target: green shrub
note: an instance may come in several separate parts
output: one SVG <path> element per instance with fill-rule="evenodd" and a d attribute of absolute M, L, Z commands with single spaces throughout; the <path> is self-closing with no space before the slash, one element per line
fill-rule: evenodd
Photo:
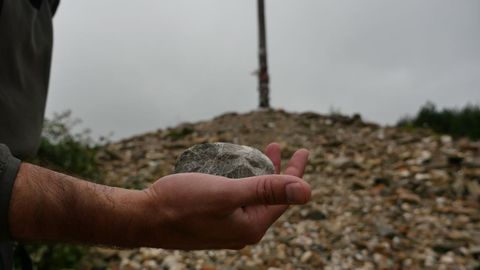
<path fill-rule="evenodd" d="M 397 126 L 409 128 L 420 127 L 425 128 L 429 128 L 435 131 L 435 132 L 449 134 L 457 138 L 460 137 L 469 137 L 473 139 L 480 139 L 480 106 L 469 104 L 461 109 L 453 108 L 446 108 L 442 110 L 437 109 L 433 103 L 428 102 L 422 106 L 415 117 L 405 117 L 398 122 Z"/>
<path fill-rule="evenodd" d="M 166 136 L 168 138 L 175 141 L 183 138 L 195 132 L 195 130 L 191 127 L 189 126 L 185 126 L 179 129 L 171 129 Z"/>
<path fill-rule="evenodd" d="M 38 164 L 42 166 L 92 180 L 99 181 L 102 175 L 96 163 L 96 156 L 98 149 L 102 142 L 97 142 L 91 138 L 89 130 L 74 133 L 73 129 L 80 123 L 80 120 L 72 118 L 70 110 L 59 114 L 54 114 L 52 119 L 45 119 L 42 134 L 41 143 L 36 157 L 31 162 Z"/>

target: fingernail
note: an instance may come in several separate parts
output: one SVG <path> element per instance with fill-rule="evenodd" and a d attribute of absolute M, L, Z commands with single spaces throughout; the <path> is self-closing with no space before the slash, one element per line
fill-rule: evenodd
<path fill-rule="evenodd" d="M 304 191 L 301 184 L 299 183 L 291 183 L 286 186 L 286 190 L 287 202 L 289 204 L 300 204 L 305 203 L 305 200 Z"/>

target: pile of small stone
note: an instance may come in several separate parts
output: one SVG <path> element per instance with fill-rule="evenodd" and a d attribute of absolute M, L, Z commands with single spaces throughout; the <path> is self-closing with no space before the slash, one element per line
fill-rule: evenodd
<path fill-rule="evenodd" d="M 160 130 L 107 145 L 97 157 L 106 172 L 106 184 L 142 189 L 161 177 L 172 173 L 176 159 L 186 149 L 196 144 L 208 142 L 228 142 L 262 148 L 274 141 L 282 144 L 284 163 L 297 148 L 311 149 L 310 162 L 306 170 L 305 179 L 313 188 L 312 202 L 307 205 L 291 207 L 271 228 L 259 244 L 237 251 L 174 251 L 144 248 L 132 250 L 116 250 L 93 247 L 87 259 L 92 267 L 116 269 L 246 269 L 440 269 L 480 269 L 480 143 L 465 139 L 455 140 L 448 136 L 435 134 L 427 130 L 407 130 L 364 123 L 360 117 L 326 116 L 313 113 L 289 113 L 278 109 L 241 114 L 228 113 L 209 121 L 183 124 L 178 127 Z"/>

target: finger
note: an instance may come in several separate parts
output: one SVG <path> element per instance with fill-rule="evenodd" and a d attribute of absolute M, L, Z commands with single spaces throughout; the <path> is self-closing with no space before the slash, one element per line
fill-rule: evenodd
<path fill-rule="evenodd" d="M 286 175 L 264 175 L 262 176 L 258 176 L 235 180 L 232 188 L 236 189 L 235 197 L 233 200 L 238 206 L 259 205 L 301 204 L 304 204 L 309 201 L 311 194 L 310 185 L 298 177 Z"/>
<path fill-rule="evenodd" d="M 308 161 L 309 151 L 306 149 L 299 149 L 294 153 L 292 157 L 289 161 L 287 167 L 284 174 L 291 175 L 298 177 L 303 177 L 304 171 Z"/>
<path fill-rule="evenodd" d="M 279 174 L 281 170 L 281 152 L 280 145 L 277 143 L 270 143 L 266 148 L 265 153 L 270 159 L 274 166 L 276 175 L 277 174 Z"/>

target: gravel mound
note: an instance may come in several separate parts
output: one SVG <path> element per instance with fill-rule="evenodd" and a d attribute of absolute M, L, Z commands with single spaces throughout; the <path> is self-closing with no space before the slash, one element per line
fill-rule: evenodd
<path fill-rule="evenodd" d="M 96 267 L 119 269 L 270 269 L 480 269 L 480 143 L 464 139 L 454 140 L 449 136 L 435 134 L 428 130 L 406 130 L 364 123 L 360 117 L 326 116 L 313 113 L 289 113 L 281 110 L 253 111 L 245 114 L 228 113 L 209 121 L 183 125 L 142 135 L 108 145 L 99 155 L 99 161 L 107 172 L 105 181 L 112 185 L 133 188 L 144 188 L 157 179 L 173 172 L 175 161 L 184 150 L 196 144 L 219 141 L 252 146 L 261 149 L 274 140 L 282 145 L 284 162 L 298 148 L 304 147 L 311 150 L 310 163 L 306 170 L 305 178 L 313 187 L 313 201 L 305 206 L 294 206 L 274 224 L 260 243 L 238 251 L 199 251 L 189 252 L 142 248 L 133 250 L 116 250 L 101 248 L 92 248 L 89 258 Z"/>

